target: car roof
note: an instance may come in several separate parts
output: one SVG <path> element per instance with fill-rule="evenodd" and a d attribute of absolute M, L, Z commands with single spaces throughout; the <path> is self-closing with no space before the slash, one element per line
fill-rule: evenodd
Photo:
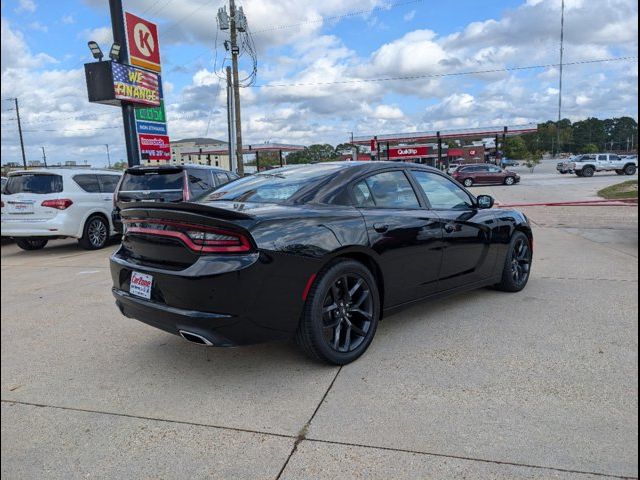
<path fill-rule="evenodd" d="M 64 177 L 68 177 L 80 174 L 101 174 L 122 175 L 123 172 L 119 171 L 103 169 L 77 168 L 33 168 L 35 169 L 20 170 L 9 172 L 8 176 L 23 174 L 56 174 Z"/>

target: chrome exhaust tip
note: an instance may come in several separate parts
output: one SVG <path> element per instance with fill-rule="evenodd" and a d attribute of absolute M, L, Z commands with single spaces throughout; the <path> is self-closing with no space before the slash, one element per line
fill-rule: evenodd
<path fill-rule="evenodd" d="M 198 334 L 189 331 L 179 330 L 179 334 L 186 340 L 192 343 L 210 347 L 215 345 L 211 341 L 204 337 Z"/>

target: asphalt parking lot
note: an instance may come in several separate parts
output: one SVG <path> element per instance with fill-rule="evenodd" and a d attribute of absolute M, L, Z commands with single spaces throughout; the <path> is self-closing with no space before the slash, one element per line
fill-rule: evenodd
<path fill-rule="evenodd" d="M 261 479 L 342 478 L 483 478 L 636 478 L 638 474 L 638 212 L 636 207 L 526 207 L 534 226 L 535 258 L 530 285 L 518 295 L 487 290 L 423 304 L 382 321 L 368 354 L 348 367 L 330 367 L 311 362 L 291 344 L 280 343 L 233 349 L 206 349 L 121 316 L 111 297 L 108 258 L 117 245 L 95 252 L 81 251 L 75 241 L 56 241 L 40 252 L 22 252 L 14 244 L 2 245 L 1 310 L 2 338 L 2 478 L 257 478 Z M 592 199 L 599 188 L 628 179 L 606 174 L 587 179 L 553 174 L 545 163 L 534 175 L 523 173 L 523 184 L 512 187 L 477 187 L 504 202 Z"/>

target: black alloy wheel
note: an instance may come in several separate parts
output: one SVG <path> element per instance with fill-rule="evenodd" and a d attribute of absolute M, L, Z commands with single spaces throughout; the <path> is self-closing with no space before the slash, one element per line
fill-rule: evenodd
<path fill-rule="evenodd" d="M 496 287 L 500 290 L 510 292 L 519 292 L 527 285 L 530 275 L 533 256 L 531 247 L 531 243 L 527 235 L 519 231 L 514 233 L 506 259 L 501 282 Z"/>
<path fill-rule="evenodd" d="M 333 264 L 318 276 L 309 294 L 296 337 L 297 342 L 309 357 L 331 364 L 343 365 L 353 361 L 363 354 L 370 344 L 377 328 L 380 310 L 378 292 L 375 280 L 370 271 L 361 263 L 350 260 L 342 260 Z"/>
<path fill-rule="evenodd" d="M 624 174 L 630 176 L 635 174 L 637 169 L 635 165 L 627 165 L 624 169 Z"/>
<path fill-rule="evenodd" d="M 593 177 L 595 171 L 596 170 L 592 167 L 587 166 L 589 167 L 584 167 L 582 171 L 582 176 L 585 177 Z"/>
<path fill-rule="evenodd" d="M 95 216 L 89 218 L 85 225 L 83 237 L 79 241 L 82 248 L 89 250 L 101 249 L 105 246 L 109 238 L 109 226 L 102 216 L 95 215 Z"/>
<path fill-rule="evenodd" d="M 44 248 L 48 244 L 48 239 L 44 238 L 45 239 L 39 238 L 15 238 L 16 243 L 21 250 L 32 251 L 39 250 Z"/>
<path fill-rule="evenodd" d="M 326 295 L 323 307 L 323 321 L 322 325 L 325 340 L 330 348 L 338 352 L 351 352 L 358 348 L 365 339 L 373 321 L 373 302 L 370 291 L 363 278 L 356 274 L 347 274 L 334 281 Z"/>

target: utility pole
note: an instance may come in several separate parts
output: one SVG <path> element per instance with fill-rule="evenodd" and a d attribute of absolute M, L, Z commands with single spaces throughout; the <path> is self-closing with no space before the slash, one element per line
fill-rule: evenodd
<path fill-rule="evenodd" d="M 231 172 L 238 173 L 238 167 L 235 146 L 235 124 L 234 103 L 233 96 L 234 98 L 233 89 L 231 67 L 227 66 L 226 69 L 227 91 L 227 106 L 228 128 L 228 152 Z"/>
<path fill-rule="evenodd" d="M 44 167 L 47 168 L 48 168 L 47 165 L 46 157 L 45 148 L 43 145 L 41 148 L 42 149 L 43 159 Z"/>
<path fill-rule="evenodd" d="M 23 164 L 24 168 L 27 169 L 27 165 L 24 144 L 23 139 L 23 135 L 21 125 L 20 113 L 19 112 L 18 98 L 13 98 L 14 101 L 17 120 L 21 149 Z"/>
<path fill-rule="evenodd" d="M 563 48 L 564 40 L 564 20 L 565 2 L 566 1 L 562 0 L 561 7 L 561 21 L 560 44 L 560 53 L 559 76 L 559 88 L 558 111 L 558 122 L 556 128 L 557 137 L 557 141 L 558 155 L 561 151 L 561 141 L 560 126 L 562 111 L 562 100 L 563 64 L 564 46 Z"/>
<path fill-rule="evenodd" d="M 108 164 L 108 168 L 111 168 L 110 158 L 109 145 L 110 144 L 105 144 L 106 148 Z"/>
<path fill-rule="evenodd" d="M 232 60 L 233 88 L 234 97 L 235 123 L 237 162 L 237 172 L 240 176 L 244 176 L 243 151 L 241 121 L 241 114 L 238 65 L 238 57 L 240 52 L 240 48 L 237 44 L 237 13 L 235 5 L 235 0 L 230 0 L 230 33 Z"/>

